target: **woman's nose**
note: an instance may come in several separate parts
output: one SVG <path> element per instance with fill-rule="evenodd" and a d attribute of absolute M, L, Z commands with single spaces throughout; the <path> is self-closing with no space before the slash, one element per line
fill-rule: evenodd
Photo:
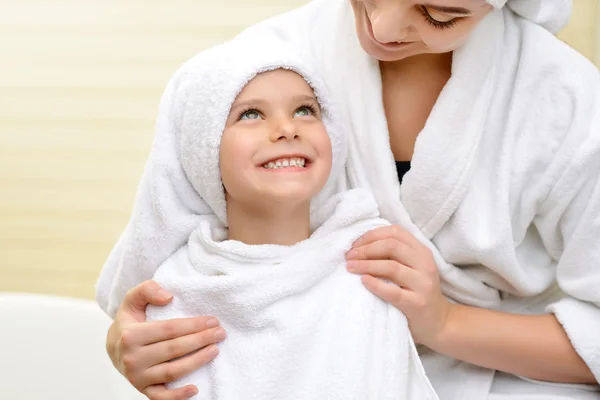
<path fill-rule="evenodd" d="M 408 20 L 410 7 L 403 2 L 391 1 L 386 1 L 381 3 L 370 14 L 370 20 L 375 39 L 381 43 L 403 42 L 408 35 L 410 25 Z"/>

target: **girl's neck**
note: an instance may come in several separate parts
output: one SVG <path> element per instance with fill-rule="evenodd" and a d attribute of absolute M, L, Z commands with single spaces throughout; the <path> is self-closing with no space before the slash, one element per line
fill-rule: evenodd
<path fill-rule="evenodd" d="M 248 205 L 229 200 L 227 206 L 227 216 L 229 228 L 229 240 L 236 240 L 251 245 L 273 244 L 290 246 L 309 238 L 311 234 L 310 227 L 310 208 L 309 203 L 287 207 L 281 207 L 281 204 L 274 204 Z"/>

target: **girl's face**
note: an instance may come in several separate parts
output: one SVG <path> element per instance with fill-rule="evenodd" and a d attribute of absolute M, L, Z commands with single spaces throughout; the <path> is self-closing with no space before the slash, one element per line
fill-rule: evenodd
<path fill-rule="evenodd" d="M 362 47 L 370 56 L 381 61 L 398 61 L 415 55 L 431 53 L 448 53 L 460 47 L 466 41 L 473 28 L 494 8 L 484 0 L 350 0 L 354 11 L 357 34 Z"/>
<path fill-rule="evenodd" d="M 280 69 L 259 74 L 246 85 L 233 103 L 221 141 L 220 154 L 220 168 L 228 202 L 234 201 L 258 204 L 273 204 L 273 201 L 290 205 L 307 202 L 323 188 L 331 172 L 332 152 L 330 139 L 321 118 L 321 111 L 312 89 L 301 76 L 291 71 Z"/>

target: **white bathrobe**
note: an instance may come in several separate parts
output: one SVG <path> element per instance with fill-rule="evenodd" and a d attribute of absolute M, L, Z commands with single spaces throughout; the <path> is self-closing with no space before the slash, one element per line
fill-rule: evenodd
<path fill-rule="evenodd" d="M 389 145 L 378 63 L 363 52 L 356 37 L 353 16 L 348 0 L 315 0 L 306 6 L 256 25 L 241 34 L 246 38 L 277 37 L 293 46 L 308 48 L 319 62 L 335 101 L 341 105 L 351 125 L 350 153 L 347 167 L 355 185 L 372 188 L 384 218 L 397 224 L 406 211 L 418 229 L 417 238 L 431 240 L 447 264 L 438 264 L 444 284 L 444 292 L 460 302 L 517 313 L 555 313 L 576 350 L 600 381 L 600 75 L 594 66 L 535 21 L 555 31 L 567 19 L 569 0 L 510 0 L 510 8 L 497 9 L 482 21 L 465 45 L 454 53 L 452 73 L 416 143 L 412 166 L 399 186 Z M 599 398 L 598 386 L 539 384 L 424 352 L 422 360 L 441 399 L 486 399 L 522 398 L 532 392 L 543 398 Z"/>

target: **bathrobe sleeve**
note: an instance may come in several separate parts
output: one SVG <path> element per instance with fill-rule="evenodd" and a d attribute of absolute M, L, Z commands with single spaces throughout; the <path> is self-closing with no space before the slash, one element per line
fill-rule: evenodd
<path fill-rule="evenodd" d="M 554 314 L 562 325 L 577 352 L 590 368 L 596 379 L 600 383 L 600 79 L 597 71 L 589 71 L 589 80 L 555 88 L 554 95 L 567 100 L 555 104 L 554 114 L 564 120 L 571 121 L 547 173 L 557 178 L 540 207 L 535 223 L 545 247 L 557 264 L 557 280 L 560 287 L 568 296 L 549 306 L 548 310 Z"/>
<path fill-rule="evenodd" d="M 552 249 L 558 254 L 557 279 L 560 287 L 569 296 L 549 306 L 549 311 L 553 312 L 562 325 L 576 350 L 593 372 L 596 380 L 600 382 L 600 172 L 595 161 L 596 166 L 591 165 L 587 166 L 589 172 L 581 171 L 589 177 L 560 217 L 555 234 L 556 242 L 563 241 L 562 248 Z M 581 164 L 577 169 L 587 167 Z M 600 157 L 597 153 L 596 158 Z"/>

